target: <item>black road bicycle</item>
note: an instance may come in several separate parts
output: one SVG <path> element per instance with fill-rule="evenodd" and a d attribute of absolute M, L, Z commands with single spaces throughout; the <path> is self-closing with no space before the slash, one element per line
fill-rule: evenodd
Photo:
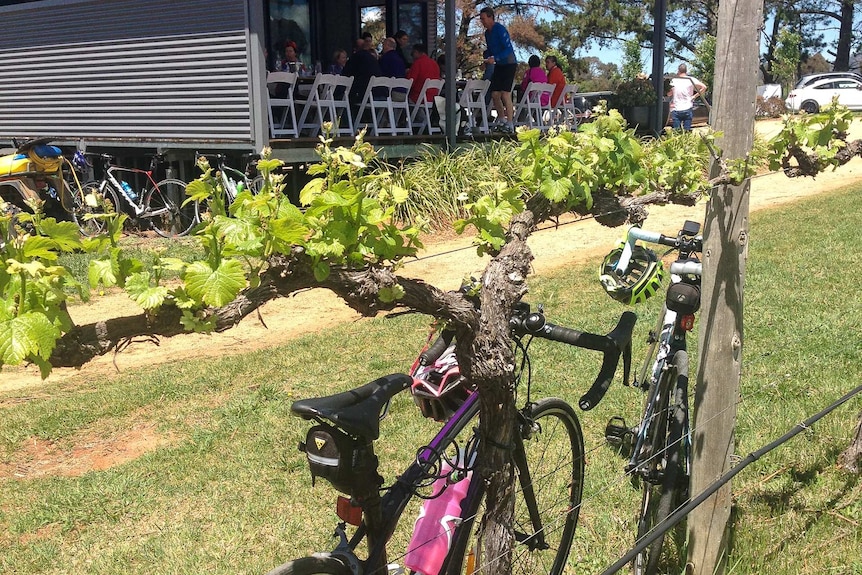
<path fill-rule="evenodd" d="M 652 251 L 635 243 L 639 240 L 668 246 L 677 256 L 670 266 L 671 281 L 655 329 L 649 333 L 647 357 L 633 384 L 647 395 L 641 419 L 634 427 L 629 427 L 621 417 L 611 418 L 606 429 L 606 439 L 631 454 L 625 468 L 635 484 L 642 485 L 643 494 L 637 525 L 637 540 L 643 538 L 689 498 L 690 459 L 691 445 L 688 396 L 689 362 L 686 340 L 687 333 L 692 330 L 700 302 L 700 284 L 702 268 L 699 257 L 702 247 L 699 223 L 687 221 L 674 238 L 635 227 L 630 228 L 625 243 L 605 257 L 599 278 L 610 296 L 627 304 L 640 303 L 660 289 L 663 272 L 663 263 Z M 640 553 L 632 564 L 635 575 L 653 575 L 675 563 L 673 559 L 662 564 L 663 535 Z M 676 557 L 676 565 L 684 564 L 684 558 Z M 675 549 L 682 554 L 681 544 Z"/>
<path fill-rule="evenodd" d="M 294 560 L 273 569 L 268 575 L 378 575 L 405 573 L 405 569 L 391 561 L 386 547 L 411 498 L 425 496 L 432 484 L 442 489 L 429 497 L 441 497 L 450 489 L 460 493 L 450 514 L 451 527 L 436 535 L 448 539 L 436 561 L 412 556 L 438 541 L 414 536 L 403 561 L 413 573 L 460 574 L 478 572 L 496 559 L 482 556 L 480 517 L 485 492 L 482 481 L 469 481 L 482 441 L 478 434 L 479 397 L 457 370 L 452 333 L 444 331 L 420 356 L 411 375 L 393 374 L 333 396 L 299 400 L 292 405 L 293 413 L 316 423 L 309 431 L 303 445 L 313 476 L 323 477 L 350 499 L 339 497 L 338 514 L 342 521 L 334 531 L 339 542 L 332 551 Z M 530 365 L 527 351 L 533 336 L 604 352 L 599 376 L 580 402 L 590 407 L 600 400 L 614 376 L 621 354 L 627 373 L 630 362 L 630 339 L 636 316 L 625 312 L 614 329 L 606 335 L 589 334 L 546 322 L 542 309 L 535 311 L 523 302 L 510 321 L 513 338 L 522 358 L 518 380 L 523 385 L 526 370 L 526 398 L 515 419 L 517 428 L 513 456 L 516 471 L 515 544 L 511 572 L 525 575 L 560 574 L 565 569 L 579 513 L 584 479 L 584 450 L 582 432 L 573 408 L 558 397 L 534 401 L 530 396 Z M 435 437 L 417 451 L 415 459 L 390 487 L 383 488 L 374 446 L 391 397 L 410 388 L 423 414 L 446 422 Z M 367 541 L 368 555 L 362 560 L 356 552 L 361 542 Z M 347 535 L 347 523 L 357 526 L 351 537 Z"/>
<path fill-rule="evenodd" d="M 117 166 L 114 162 L 115 158 L 107 154 L 84 154 L 85 156 L 98 158 L 102 163 L 102 181 L 88 181 L 82 186 L 88 213 L 98 214 L 106 212 L 105 202 L 109 202 L 115 212 L 128 214 L 131 222 L 151 228 L 160 235 L 167 238 L 178 237 L 188 234 L 197 221 L 197 208 L 194 202 L 186 202 L 186 183 L 178 179 L 168 178 L 156 181 L 153 176 L 165 161 L 163 154 L 153 154 L 149 170 Z M 84 218 L 85 213 L 77 214 L 78 225 L 86 235 L 95 235 L 104 231 L 104 222 L 98 218 Z M 95 196 L 101 196 L 101 201 L 93 201 Z M 144 187 L 138 189 L 139 180 Z"/>

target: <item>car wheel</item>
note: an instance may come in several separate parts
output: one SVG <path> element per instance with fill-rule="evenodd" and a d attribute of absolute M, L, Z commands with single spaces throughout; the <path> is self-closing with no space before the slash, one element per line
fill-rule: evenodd
<path fill-rule="evenodd" d="M 800 107 L 801 111 L 811 114 L 816 114 L 819 110 L 819 105 L 814 101 L 809 100 L 802 103 Z"/>

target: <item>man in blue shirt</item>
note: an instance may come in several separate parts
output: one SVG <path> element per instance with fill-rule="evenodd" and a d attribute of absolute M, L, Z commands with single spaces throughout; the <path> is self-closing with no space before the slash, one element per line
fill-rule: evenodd
<path fill-rule="evenodd" d="M 485 37 L 487 48 L 484 53 L 486 65 L 494 65 L 494 70 L 490 87 L 491 96 L 494 107 L 497 112 L 497 119 L 493 127 L 506 133 L 514 133 L 513 121 L 514 111 L 511 91 L 513 86 L 517 63 L 512 43 L 507 29 L 501 24 L 496 22 L 494 10 L 488 6 L 480 10 L 480 21 L 485 29 Z"/>

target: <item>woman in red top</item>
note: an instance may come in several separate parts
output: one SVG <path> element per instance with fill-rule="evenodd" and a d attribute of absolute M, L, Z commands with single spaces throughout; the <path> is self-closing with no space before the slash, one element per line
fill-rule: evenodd
<path fill-rule="evenodd" d="M 548 72 L 548 82 L 555 85 L 554 91 L 551 97 L 552 106 L 557 106 L 559 103 L 559 99 L 562 92 L 566 85 L 566 80 L 564 75 L 558 64 L 557 56 L 549 55 L 545 59 L 545 66 Z"/>

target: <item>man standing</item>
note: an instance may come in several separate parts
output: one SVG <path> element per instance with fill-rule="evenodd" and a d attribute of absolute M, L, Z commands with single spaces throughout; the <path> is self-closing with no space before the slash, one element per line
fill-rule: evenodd
<path fill-rule="evenodd" d="M 486 64 L 495 65 L 490 87 L 492 101 L 497 114 L 497 120 L 492 128 L 508 133 L 514 133 L 513 119 L 514 111 L 511 92 L 513 85 L 517 64 L 514 51 L 508 31 L 502 24 L 495 22 L 495 14 L 493 8 L 485 7 L 480 12 L 480 21 L 485 29 L 485 37 L 487 48 L 484 53 Z"/>
<path fill-rule="evenodd" d="M 678 75 L 671 80 L 671 87 L 668 95 L 672 97 L 670 105 L 673 128 L 678 129 L 681 125 L 684 131 L 691 131 L 693 99 L 695 92 L 702 96 L 705 92 L 707 88 L 705 84 L 696 78 L 687 75 L 687 67 L 685 63 L 681 63 L 678 68 Z"/>

